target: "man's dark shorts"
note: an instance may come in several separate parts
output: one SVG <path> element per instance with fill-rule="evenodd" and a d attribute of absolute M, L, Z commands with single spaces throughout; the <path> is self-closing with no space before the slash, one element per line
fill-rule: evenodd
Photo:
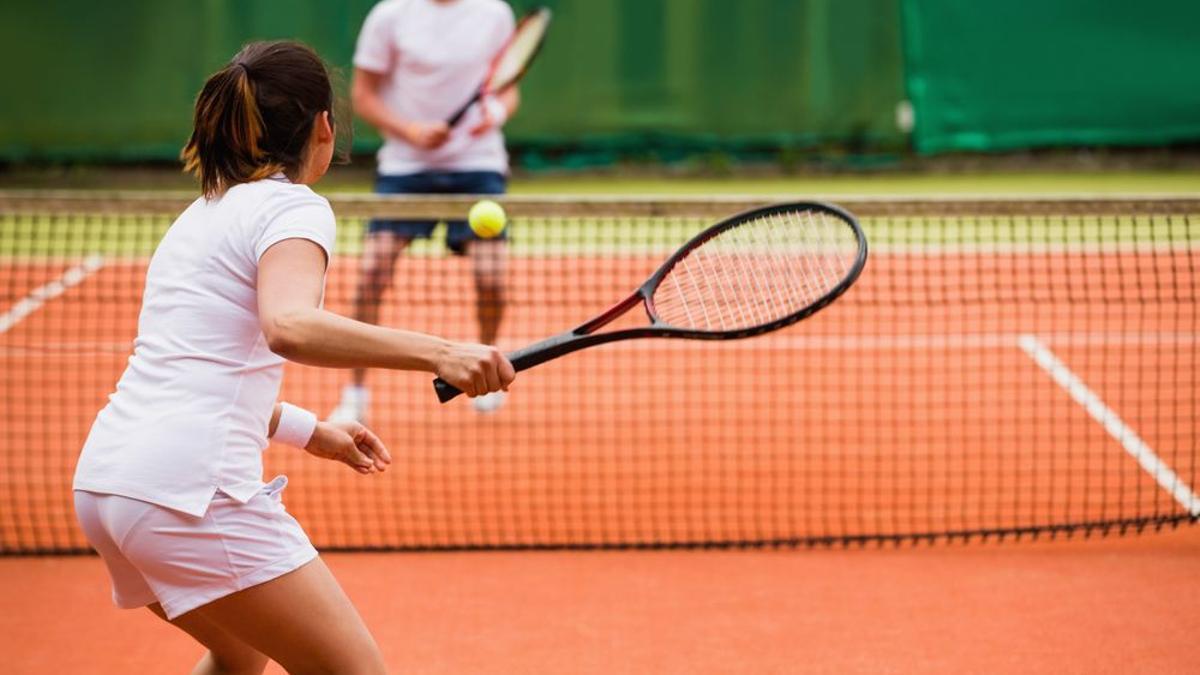
<path fill-rule="evenodd" d="M 492 171 L 429 171 L 402 175 L 376 175 L 375 194 L 481 194 L 498 195 L 506 193 L 507 180 L 504 174 Z M 429 238 L 438 221 L 430 220 L 408 220 L 372 219 L 368 226 L 368 232 L 391 232 L 405 239 Z M 463 255 L 467 241 L 479 239 L 464 220 L 448 220 L 447 245 L 455 254 Z M 507 239 L 507 227 L 498 238 Z"/>

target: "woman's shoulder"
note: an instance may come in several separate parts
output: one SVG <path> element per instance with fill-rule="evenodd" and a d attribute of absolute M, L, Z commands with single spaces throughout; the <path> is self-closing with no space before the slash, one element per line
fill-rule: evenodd
<path fill-rule="evenodd" d="M 265 193 L 261 202 L 263 207 L 262 211 L 269 214 L 298 208 L 302 208 L 327 213 L 332 217 L 332 208 L 328 199 L 312 190 L 309 186 L 302 184 L 295 184 L 288 182 L 278 182 L 265 188 Z"/>
<path fill-rule="evenodd" d="M 227 209 L 238 215 L 237 220 L 245 223 L 257 231 L 261 231 L 278 219 L 289 214 L 304 213 L 308 220 L 335 221 L 330 202 L 306 185 L 292 183 L 286 180 L 266 179 L 235 186 L 229 189 L 222 199 Z"/>
<path fill-rule="evenodd" d="M 311 189 L 307 184 L 293 183 L 281 176 L 275 176 L 270 178 L 243 184 L 231 188 L 227 196 L 233 197 L 254 203 L 269 203 L 273 204 L 290 203 L 304 203 L 329 205 L 328 200 Z"/>

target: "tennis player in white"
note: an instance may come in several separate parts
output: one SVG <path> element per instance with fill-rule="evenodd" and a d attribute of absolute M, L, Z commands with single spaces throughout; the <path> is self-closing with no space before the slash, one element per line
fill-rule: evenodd
<path fill-rule="evenodd" d="M 384 0 L 373 7 L 360 32 L 354 56 L 352 95 L 355 112 L 379 130 L 385 141 L 378 152 L 377 194 L 420 194 L 437 193 L 502 194 L 507 187 L 508 159 L 501 127 L 518 109 L 519 97 L 515 86 L 472 107 L 453 130 L 444 122 L 482 84 L 492 60 L 513 33 L 515 22 L 511 7 L 500 0 Z M 382 297 L 391 285 L 397 257 L 413 239 L 430 237 L 437 221 L 376 219 L 370 221 L 354 303 L 354 318 L 375 324 Z M 448 222 L 447 243 L 452 253 L 469 256 L 472 265 L 480 343 L 495 344 L 505 306 L 506 234 L 494 239 L 479 239 L 462 219 Z M 364 421 L 370 408 L 365 369 L 356 369 L 329 419 Z M 494 392 L 471 401 L 478 412 L 494 411 L 504 402 L 504 392 Z"/>
<path fill-rule="evenodd" d="M 133 357 L 85 442 L 74 479 L 76 512 L 82 529 L 109 569 L 117 606 L 147 608 L 192 635 L 209 650 L 192 673 L 261 673 L 270 657 L 291 672 L 384 673 L 380 651 L 357 613 L 280 499 L 286 477 L 263 483 L 261 454 L 271 437 L 367 474 L 385 470 L 391 460 L 385 445 L 361 424 L 318 422 L 314 414 L 277 400 L 284 359 L 326 367 L 372 367 L 430 371 L 474 396 L 502 390 L 513 380 L 513 368 L 495 348 L 369 325 L 323 311 L 324 273 L 335 241 L 335 219 L 328 202 L 307 188 L 326 172 L 334 149 L 333 94 L 325 67 L 307 46 L 283 42 L 249 44 L 228 66 L 208 79 L 196 102 L 194 132 L 183 154 L 186 168 L 199 176 L 203 194 L 172 225 L 150 261 Z"/>

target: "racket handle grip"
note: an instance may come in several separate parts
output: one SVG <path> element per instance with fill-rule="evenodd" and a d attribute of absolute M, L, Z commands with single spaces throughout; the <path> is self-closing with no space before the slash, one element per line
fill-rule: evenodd
<path fill-rule="evenodd" d="M 439 377 L 433 381 L 434 388 L 438 398 L 441 403 L 446 403 L 463 393 L 463 392 Z"/>
<path fill-rule="evenodd" d="M 459 123 L 471 106 L 480 101 L 482 97 L 482 92 L 478 90 L 471 99 L 446 120 L 447 127 L 453 128 Z"/>
<path fill-rule="evenodd" d="M 546 344 L 555 344 L 563 339 L 559 335 L 551 339 L 514 352 L 508 356 L 514 367 L 514 370 L 518 372 L 543 362 L 554 357 L 545 351 Z M 433 381 L 434 388 L 440 402 L 444 404 L 461 395 L 462 391 L 439 377 Z"/>
<path fill-rule="evenodd" d="M 570 333 L 555 336 L 510 353 L 507 357 L 517 373 L 579 348 L 582 344 L 572 347 L 571 342 L 576 336 Z M 446 403 L 464 393 L 440 377 L 433 380 L 433 385 L 438 398 L 441 403 Z"/>

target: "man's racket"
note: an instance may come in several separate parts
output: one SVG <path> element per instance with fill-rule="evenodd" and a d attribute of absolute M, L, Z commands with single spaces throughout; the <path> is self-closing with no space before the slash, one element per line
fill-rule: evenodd
<path fill-rule="evenodd" d="M 494 58 L 489 71 L 483 82 L 472 98 L 445 121 L 448 126 L 453 127 L 460 121 L 470 107 L 479 101 L 485 96 L 501 92 L 515 84 L 525 73 L 542 45 L 551 19 L 551 10 L 540 6 L 523 17 L 506 43 Z"/>
<path fill-rule="evenodd" d="M 629 338 L 662 337 L 719 340 L 744 338 L 780 329 L 814 314 L 845 292 L 860 275 L 867 258 L 867 240 L 854 216 L 834 205 L 819 203 L 788 203 L 756 209 L 729 218 L 699 233 L 665 261 L 651 277 L 623 301 L 581 326 L 516 351 L 507 356 L 518 372 L 580 349 Z M 650 323 L 646 326 L 600 333 L 595 332 L 638 305 L 643 305 Z M 433 385 L 443 404 L 462 392 L 438 377 Z"/>

